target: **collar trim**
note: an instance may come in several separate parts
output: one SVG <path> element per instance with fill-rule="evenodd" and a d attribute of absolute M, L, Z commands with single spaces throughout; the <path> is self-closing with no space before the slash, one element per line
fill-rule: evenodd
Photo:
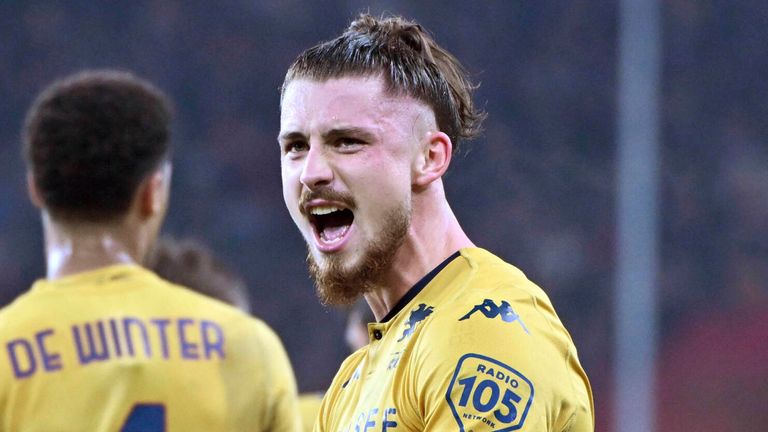
<path fill-rule="evenodd" d="M 461 255 L 460 251 L 457 251 L 432 270 L 414 285 L 378 323 L 386 323 L 396 315 L 414 298 L 422 291 L 424 287 L 436 277 L 438 273 L 446 267 L 450 263 Z"/>

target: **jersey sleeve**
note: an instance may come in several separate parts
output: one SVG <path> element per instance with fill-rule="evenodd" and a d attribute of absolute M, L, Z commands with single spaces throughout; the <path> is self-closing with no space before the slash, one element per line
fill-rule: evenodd
<path fill-rule="evenodd" d="M 504 303 L 502 299 L 484 299 L 453 316 L 449 313 L 432 323 L 415 348 L 416 360 L 411 374 L 413 386 L 411 391 L 423 416 L 423 431 L 525 431 L 585 432 L 594 430 L 592 412 L 591 393 L 587 379 L 578 362 L 573 344 L 551 308 L 543 311 L 536 306 Z"/>
<path fill-rule="evenodd" d="M 231 412 L 236 415 L 235 430 L 252 430 L 302 432 L 302 423 L 299 409 L 297 387 L 292 367 L 282 343 L 276 333 L 261 320 L 249 319 L 239 325 L 237 334 L 230 346 L 234 352 L 229 357 L 231 362 L 226 369 L 228 386 L 234 393 L 229 396 Z"/>
<path fill-rule="evenodd" d="M 334 417 L 340 415 L 333 410 L 337 407 L 338 399 L 346 384 L 357 375 L 356 365 L 362 352 L 359 350 L 348 357 L 342 362 L 329 387 L 325 393 L 320 404 L 312 431 L 315 432 L 332 432 L 332 428 L 331 424 Z"/>

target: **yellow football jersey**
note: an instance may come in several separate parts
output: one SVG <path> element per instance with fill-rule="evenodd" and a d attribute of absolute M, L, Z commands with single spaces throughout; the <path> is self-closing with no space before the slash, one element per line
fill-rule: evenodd
<path fill-rule="evenodd" d="M 315 428 L 315 432 L 415 432 L 556 431 L 585 432 L 594 430 L 593 402 L 588 378 L 579 363 L 575 347 L 544 292 L 525 277 L 520 271 L 483 249 L 467 248 L 457 252 L 417 283 L 381 322 L 369 324 L 369 345 L 352 354 L 342 365 L 324 399 Z"/>
<path fill-rule="evenodd" d="M 42 280 L 0 312 L 0 430 L 18 432 L 103 431 L 107 432 L 214 431 L 301 431 L 295 380 L 288 358 L 277 335 L 264 323 L 220 302 L 162 280 L 150 271 L 134 265 L 117 265 L 49 281 Z"/>
<path fill-rule="evenodd" d="M 299 405 L 305 432 L 311 432 L 319 411 L 323 396 L 322 393 L 303 393 L 299 395 Z"/>

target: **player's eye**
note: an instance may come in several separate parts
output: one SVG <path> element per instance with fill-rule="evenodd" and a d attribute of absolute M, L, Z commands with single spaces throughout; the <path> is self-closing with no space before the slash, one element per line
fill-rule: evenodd
<path fill-rule="evenodd" d="M 283 150 L 285 154 L 294 154 L 303 152 L 308 150 L 309 147 L 307 143 L 303 141 L 288 141 L 283 146 Z"/>
<path fill-rule="evenodd" d="M 349 137 L 341 137 L 334 142 L 335 146 L 339 148 L 340 150 L 345 151 L 353 151 L 359 149 L 358 148 L 366 143 L 362 140 L 357 138 Z"/>

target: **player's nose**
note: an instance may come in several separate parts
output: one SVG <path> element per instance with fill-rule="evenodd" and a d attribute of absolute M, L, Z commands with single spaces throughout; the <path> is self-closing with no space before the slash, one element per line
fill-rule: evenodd
<path fill-rule="evenodd" d="M 300 178 L 301 183 L 306 187 L 311 190 L 330 184 L 333 179 L 333 170 L 323 150 L 322 146 L 315 145 L 310 147 L 305 158 Z"/>

